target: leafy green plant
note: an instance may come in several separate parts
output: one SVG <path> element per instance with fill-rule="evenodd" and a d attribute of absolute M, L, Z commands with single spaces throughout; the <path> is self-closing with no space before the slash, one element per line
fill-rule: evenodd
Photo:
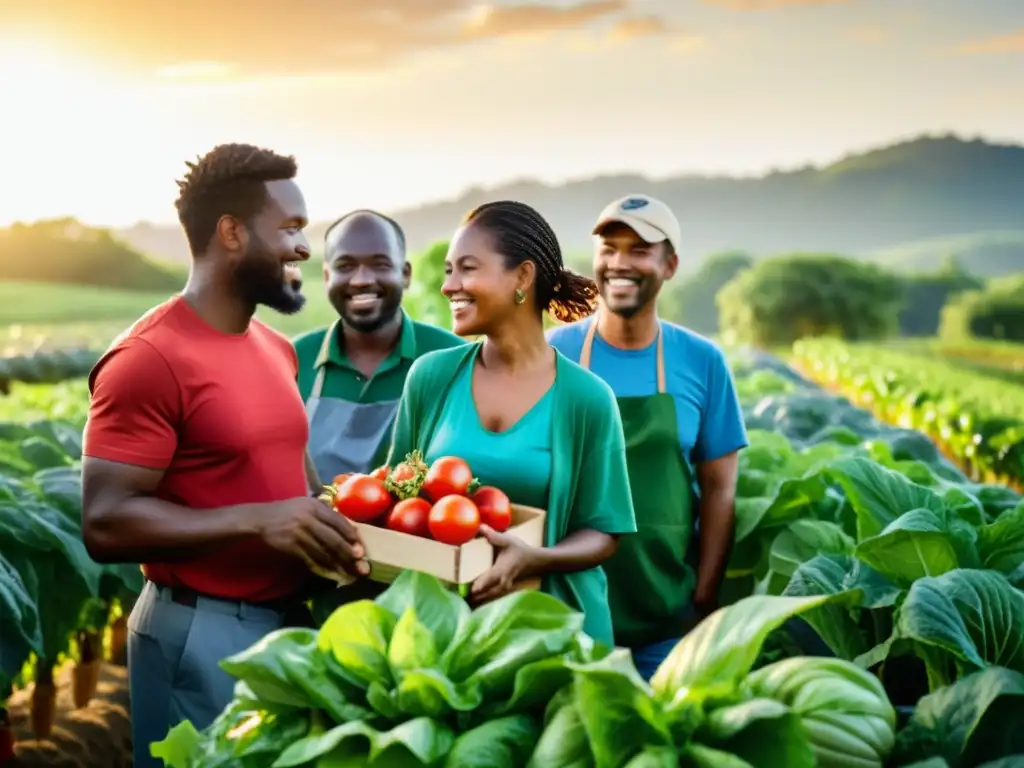
<path fill-rule="evenodd" d="M 201 734 L 185 721 L 152 747 L 152 753 L 174 768 L 196 768 L 230 764 L 247 766 L 366 765 L 442 766 L 447 768 L 525 765 L 541 768 L 704 765 L 767 766 L 758 756 L 769 754 L 778 766 L 881 766 L 893 746 L 896 715 L 877 679 L 847 661 L 795 657 L 752 671 L 765 639 L 787 619 L 827 603 L 855 603 L 859 593 L 809 598 L 750 597 L 709 617 L 675 648 L 648 685 L 638 674 L 627 651 L 598 648 L 579 630 L 582 618 L 556 599 L 538 592 L 520 592 L 473 611 L 432 577 L 407 571 L 376 602 L 362 601 L 337 609 L 317 634 L 310 630 L 282 630 L 222 664 L 238 680 L 235 699 L 217 722 Z"/>
<path fill-rule="evenodd" d="M 581 632 L 582 617 L 555 598 L 537 591 L 518 592 L 474 611 L 433 577 L 407 570 L 375 601 L 362 600 L 338 608 L 318 631 L 302 629 L 279 630 L 247 650 L 222 662 L 222 667 L 238 679 L 235 701 L 212 727 L 200 735 L 186 722 L 151 749 L 174 768 L 227 764 L 297 766 L 320 760 L 322 764 L 417 765 L 486 766 L 479 756 L 486 752 L 500 765 L 522 764 L 532 749 L 539 731 L 538 716 L 555 693 L 572 679 L 568 663 L 589 661 L 606 653 Z M 243 723 L 254 723 L 239 735 Z"/>

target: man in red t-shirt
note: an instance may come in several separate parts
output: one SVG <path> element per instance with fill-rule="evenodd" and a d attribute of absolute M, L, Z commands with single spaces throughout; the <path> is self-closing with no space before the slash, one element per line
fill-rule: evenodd
<path fill-rule="evenodd" d="M 135 766 L 162 765 L 149 755 L 149 745 L 185 718 L 202 730 L 232 699 L 234 680 L 217 665 L 222 658 L 246 649 L 271 631 L 298 620 L 312 563 L 328 571 L 369 572 L 355 528 L 314 497 L 318 485 L 306 453 L 308 425 L 303 403 L 296 387 L 297 361 L 290 341 L 252 317 L 258 305 L 293 314 L 305 303 L 290 266 L 309 258 L 305 202 L 297 185 L 295 159 L 247 145 L 221 145 L 189 167 L 176 206 L 194 258 L 185 291 L 147 313 L 108 350 L 90 374 L 91 403 L 83 450 L 83 535 L 89 553 L 99 562 L 142 562 L 147 583 L 129 619 L 128 656 Z"/>

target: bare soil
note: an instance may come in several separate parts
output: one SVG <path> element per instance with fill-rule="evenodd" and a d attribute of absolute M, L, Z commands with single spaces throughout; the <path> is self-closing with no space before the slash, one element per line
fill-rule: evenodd
<path fill-rule="evenodd" d="M 32 732 L 31 719 L 31 705 L 32 687 L 14 692 L 7 705 L 15 742 L 15 760 L 6 764 L 23 768 L 129 768 L 132 764 L 130 715 L 127 668 L 105 663 L 101 671 L 96 694 L 85 708 L 74 709 L 71 679 L 72 670 L 69 666 L 56 675 L 57 707 L 55 723 L 50 736 L 38 740 Z"/>

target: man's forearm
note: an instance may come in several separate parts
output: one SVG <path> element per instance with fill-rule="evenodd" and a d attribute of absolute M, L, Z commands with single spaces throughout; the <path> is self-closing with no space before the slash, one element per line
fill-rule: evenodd
<path fill-rule="evenodd" d="M 703 492 L 699 507 L 700 524 L 699 537 L 699 555 L 695 602 L 702 603 L 715 603 L 733 547 L 735 527 L 735 494 L 730 490 L 716 490 Z"/>
<path fill-rule="evenodd" d="M 101 514 L 92 513 L 83 522 L 83 538 L 90 556 L 99 563 L 179 562 L 194 558 L 232 541 L 260 534 L 260 511 L 265 505 L 242 505 L 211 509 L 193 509 L 150 497 L 139 496 L 122 501 Z"/>

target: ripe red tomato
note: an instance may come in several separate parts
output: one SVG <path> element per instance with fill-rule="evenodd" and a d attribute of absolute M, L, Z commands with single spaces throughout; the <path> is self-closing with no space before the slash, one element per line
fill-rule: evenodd
<path fill-rule="evenodd" d="M 387 517 L 386 528 L 417 536 L 427 537 L 430 533 L 428 519 L 431 509 L 431 505 L 429 501 L 418 497 L 414 497 L 400 501 L 392 508 Z"/>
<path fill-rule="evenodd" d="M 369 476 L 379 480 L 384 481 L 388 475 L 389 469 L 386 465 L 382 465 L 371 472 Z"/>
<path fill-rule="evenodd" d="M 511 504 L 509 498 L 502 490 L 492 486 L 482 486 L 470 497 L 479 510 L 481 524 L 486 525 L 497 531 L 502 532 L 508 529 L 511 523 Z"/>
<path fill-rule="evenodd" d="M 427 472 L 423 485 L 423 490 L 431 500 L 437 501 L 447 495 L 465 495 L 468 488 L 473 479 L 472 473 L 468 464 L 463 459 L 452 456 L 445 456 L 434 461 Z"/>
<path fill-rule="evenodd" d="M 459 546 L 473 539 L 479 531 L 480 519 L 479 511 L 474 503 L 465 496 L 453 494 L 442 497 L 431 507 L 428 518 L 428 527 L 431 535 L 436 541 L 455 546 Z"/>
<path fill-rule="evenodd" d="M 357 522 L 370 522 L 382 516 L 391 506 L 392 498 L 381 480 L 366 475 L 356 474 L 344 481 L 338 488 L 333 500 L 335 509 L 350 519 Z"/>

